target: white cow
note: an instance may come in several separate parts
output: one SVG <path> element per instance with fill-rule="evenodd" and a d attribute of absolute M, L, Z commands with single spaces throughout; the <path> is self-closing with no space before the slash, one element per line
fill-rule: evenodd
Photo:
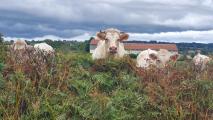
<path fill-rule="evenodd" d="M 25 50 L 27 47 L 27 43 L 23 40 L 17 40 L 13 43 L 12 48 L 14 50 Z"/>
<path fill-rule="evenodd" d="M 175 52 L 169 52 L 168 50 L 164 49 L 160 49 L 158 52 L 157 57 L 156 55 L 158 62 L 158 67 L 165 67 L 169 61 L 171 61 L 176 62 L 177 58 L 178 60 L 179 54 Z"/>
<path fill-rule="evenodd" d="M 32 54 L 34 50 L 33 46 L 29 45 L 27 45 L 27 43 L 23 40 L 16 40 L 12 45 L 8 46 L 10 51 L 8 52 L 9 56 L 13 58 L 13 60 L 17 63 L 25 64 L 27 60 L 28 61 L 30 58 L 31 60 L 31 52 Z"/>
<path fill-rule="evenodd" d="M 211 58 L 205 55 L 203 55 L 199 53 L 195 56 L 194 55 L 193 62 L 196 68 L 198 68 L 200 70 L 204 70 L 209 62 L 210 62 Z"/>
<path fill-rule="evenodd" d="M 153 50 L 149 49 L 147 50 L 145 50 L 140 53 L 137 58 L 137 67 L 147 68 L 151 65 L 153 65 L 157 67 L 162 68 L 166 66 L 169 61 L 176 61 L 179 55 L 176 53 L 172 53 L 165 49 L 161 49 L 158 51 Z"/>
<path fill-rule="evenodd" d="M 51 46 L 46 43 L 37 43 L 39 44 L 35 44 L 34 47 L 35 51 L 38 52 L 42 52 L 46 55 L 47 54 L 54 54 L 55 51 L 54 50 Z"/>
<path fill-rule="evenodd" d="M 99 41 L 97 47 L 92 55 L 92 58 L 95 59 L 103 59 L 108 57 L 109 56 L 113 56 L 117 58 L 119 58 L 123 57 L 126 53 L 123 43 L 120 42 L 128 39 L 129 35 L 116 29 L 112 28 L 111 28 L 103 31 L 101 31 L 97 33 L 97 38 Z"/>
<path fill-rule="evenodd" d="M 47 69 L 48 67 L 48 65 L 51 69 L 51 74 L 54 70 L 55 62 L 55 50 L 52 48 L 54 47 L 52 47 L 46 43 L 39 43 L 34 45 L 35 53 L 34 51 L 34 56 L 37 61 L 39 61 L 39 63 L 37 63 L 40 67 L 40 69 Z"/>

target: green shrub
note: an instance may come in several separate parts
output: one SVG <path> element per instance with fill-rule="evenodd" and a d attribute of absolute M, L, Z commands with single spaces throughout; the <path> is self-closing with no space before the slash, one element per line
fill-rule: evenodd
<path fill-rule="evenodd" d="M 129 54 L 130 57 L 134 59 L 136 59 L 138 55 L 139 54 Z"/>
<path fill-rule="evenodd" d="M 1 73 L 4 67 L 4 64 L 2 63 L 0 63 L 0 71 Z"/>
<path fill-rule="evenodd" d="M 0 43 L 0 63 L 4 63 L 6 59 L 7 53 L 7 49 L 5 45 L 3 44 L 5 43 Z"/>
<path fill-rule="evenodd" d="M 182 61 L 178 61 L 177 65 L 162 69 L 153 68 L 149 70 L 143 70 L 135 67 L 135 61 L 129 57 L 126 57 L 122 59 L 110 59 L 92 61 L 91 54 L 80 52 L 57 52 L 54 67 L 53 73 L 48 72 L 50 68 L 35 69 L 39 67 L 33 67 L 35 63 L 30 61 L 27 67 L 27 73 L 25 70 L 26 66 L 12 62 L 8 57 L 5 63 L 0 66 L 1 71 L 4 75 L 0 74 L 0 119 L 59 119 L 64 120 L 71 119 L 80 120 L 84 119 L 93 120 L 95 119 L 100 120 L 124 120 L 128 119 L 141 120 L 150 120 L 193 119 L 211 119 L 211 113 L 213 106 L 212 102 L 213 98 L 212 88 L 213 88 L 212 76 L 213 66 L 210 64 L 206 71 L 198 74 L 194 71 L 192 66 L 188 62 Z"/>

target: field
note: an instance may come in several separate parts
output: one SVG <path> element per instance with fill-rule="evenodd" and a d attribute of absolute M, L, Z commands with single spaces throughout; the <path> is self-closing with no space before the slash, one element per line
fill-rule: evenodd
<path fill-rule="evenodd" d="M 85 120 L 83 119 L 92 120 L 208 120 L 213 119 L 213 64 L 211 63 L 206 70 L 202 72 L 196 71 L 190 61 L 179 61 L 174 65 L 172 64 L 164 69 L 151 68 L 150 70 L 140 70 L 135 67 L 135 60 L 127 56 L 122 59 L 110 59 L 93 61 L 90 54 L 86 52 L 75 51 L 63 52 L 58 50 L 53 63 L 49 61 L 50 64 L 43 65 L 33 60 L 19 64 L 15 61 L 14 56 L 1 55 L 0 72 L 0 119 L 7 119 L 46 120 L 54 119 L 59 120 Z"/>

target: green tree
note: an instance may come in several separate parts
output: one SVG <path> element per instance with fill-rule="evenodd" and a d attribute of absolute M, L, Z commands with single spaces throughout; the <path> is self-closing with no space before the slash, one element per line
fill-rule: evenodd
<path fill-rule="evenodd" d="M 6 47 L 3 42 L 4 41 L 3 36 L 4 35 L 0 33 L 0 63 L 4 62 L 6 58 Z"/>
<path fill-rule="evenodd" d="M 0 43 L 3 43 L 4 39 L 3 40 L 3 35 L 4 34 L 0 33 Z"/>
<path fill-rule="evenodd" d="M 94 39 L 92 36 L 90 39 L 85 41 L 86 46 L 85 47 L 85 51 L 89 52 L 90 50 L 90 43 L 92 39 Z"/>

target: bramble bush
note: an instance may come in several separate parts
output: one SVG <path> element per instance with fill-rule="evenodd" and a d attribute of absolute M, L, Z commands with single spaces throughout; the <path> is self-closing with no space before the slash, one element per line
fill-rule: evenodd
<path fill-rule="evenodd" d="M 32 57 L 32 59 L 26 62 L 28 64 L 16 63 L 12 57 L 14 56 L 8 56 L 1 70 L 0 79 L 0 119 L 56 119 L 65 120 L 69 119 L 80 120 L 84 119 L 93 120 L 95 119 L 100 120 L 126 120 L 130 119 L 139 120 L 157 120 L 183 119 L 187 120 L 202 119 L 213 119 L 213 78 L 211 74 L 213 73 L 213 66 L 211 63 L 205 72 L 196 73 L 191 65 L 182 61 L 181 62 L 163 69 L 152 68 L 148 70 L 142 70 L 135 67 L 135 60 L 128 57 L 121 59 L 110 59 L 93 61 L 90 54 L 81 52 L 57 52 L 54 61 L 53 65 L 45 65 L 43 66 Z"/>

